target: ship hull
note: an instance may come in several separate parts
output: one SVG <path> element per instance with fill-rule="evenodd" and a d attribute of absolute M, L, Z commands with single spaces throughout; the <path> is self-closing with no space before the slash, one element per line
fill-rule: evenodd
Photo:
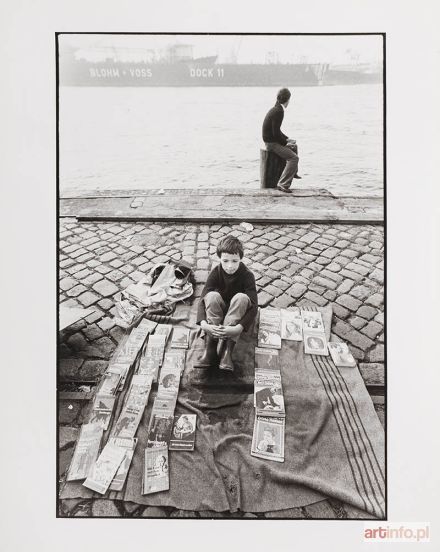
<path fill-rule="evenodd" d="M 369 73 L 360 71 L 342 70 L 335 70 L 329 69 L 323 77 L 322 85 L 337 85 L 368 84 L 374 84 L 381 83 L 383 78 L 382 73 L 377 72 L 373 73 Z"/>
<path fill-rule="evenodd" d="M 275 64 L 271 65 L 255 64 L 233 64 L 199 63 L 193 62 L 169 64 L 119 63 L 108 62 L 94 63 L 84 61 L 62 62 L 60 64 L 60 85 L 72 86 L 201 86 L 315 86 L 322 83 L 322 66 L 310 64 Z"/>

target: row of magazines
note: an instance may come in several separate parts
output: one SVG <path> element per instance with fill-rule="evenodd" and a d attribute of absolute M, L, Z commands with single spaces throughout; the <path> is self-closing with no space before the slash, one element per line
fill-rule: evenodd
<path fill-rule="evenodd" d="M 318 311 L 293 307 L 288 309 L 265 308 L 260 311 L 260 318 L 258 334 L 258 347 L 280 350 L 282 340 L 295 341 L 300 341 L 304 343 L 304 352 L 308 354 L 328 356 L 330 354 L 335 365 L 339 367 L 355 367 L 356 363 L 347 345 L 342 342 L 328 342 L 326 336 L 322 314 Z"/>
<path fill-rule="evenodd" d="M 284 462 L 285 409 L 279 358 L 279 352 L 283 340 L 304 342 L 304 350 L 306 354 L 323 355 L 328 356 L 329 352 L 335 365 L 342 367 L 353 367 L 357 365 L 346 343 L 327 342 L 322 314 L 316 311 L 294 307 L 289 309 L 267 308 L 260 310 L 260 315 L 258 331 L 258 346 L 255 350 L 254 404 L 256 413 L 254 425 L 251 454 L 257 457 L 280 462 Z"/>
<path fill-rule="evenodd" d="M 186 353 L 189 343 L 189 329 L 160 324 L 144 319 L 131 333 L 110 362 L 98 388 L 88 423 L 82 426 L 67 476 L 67 481 L 84 480 L 84 486 L 103 495 L 109 490 L 120 491 L 124 486 L 137 443 L 135 435 L 145 410 L 153 383 L 158 383 L 157 392 L 149 422 L 143 477 L 143 494 L 169 489 L 168 466 L 168 450 L 194 450 L 196 415 L 174 415 L 180 381 L 185 365 Z M 108 429 L 118 394 L 123 390 L 130 368 L 135 364 L 137 368 L 104 448 L 100 451 L 103 435 Z M 165 348 L 169 338 L 171 347 L 165 354 Z"/>

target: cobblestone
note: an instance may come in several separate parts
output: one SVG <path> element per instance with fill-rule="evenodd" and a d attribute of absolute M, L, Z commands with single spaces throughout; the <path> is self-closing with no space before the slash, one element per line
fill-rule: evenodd
<path fill-rule="evenodd" d="M 376 315 L 377 311 L 376 309 L 368 306 L 363 305 L 358 309 L 357 314 L 367 320 L 371 319 Z"/>
<path fill-rule="evenodd" d="M 362 304 L 363 303 L 359 300 L 349 295 L 345 294 L 337 298 L 336 302 L 340 304 L 346 308 L 352 311 L 356 311 Z"/>
<path fill-rule="evenodd" d="M 96 302 L 99 298 L 99 296 L 89 291 L 86 291 L 86 292 L 79 296 L 78 299 L 84 307 L 87 307 L 91 305 Z"/>
<path fill-rule="evenodd" d="M 300 225 L 273 225 L 255 224 L 252 231 L 246 232 L 237 224 L 130 223 L 98 222 L 94 223 L 72 222 L 67 223 L 60 221 L 60 300 L 66 305 L 91 307 L 97 310 L 87 317 L 81 330 L 66 332 L 60 345 L 60 358 L 75 356 L 89 362 L 107 358 L 124 334 L 122 329 L 114 325 L 112 314 L 114 307 L 113 295 L 133 282 L 138 282 L 158 260 L 166 261 L 171 258 L 185 258 L 192 263 L 199 288 L 204 284 L 212 266 L 218 262 L 215 251 L 219 239 L 232 231 L 245 242 L 245 256 L 251 269 L 255 272 L 260 306 L 288 307 L 300 304 L 331 305 L 334 313 L 332 331 L 338 330 L 342 339 L 346 339 L 356 357 L 372 362 L 383 362 L 384 353 L 383 336 L 384 329 L 383 302 L 383 229 L 378 227 L 318 224 Z"/>
<path fill-rule="evenodd" d="M 92 286 L 94 290 L 95 291 L 101 295 L 101 296 L 106 297 L 113 295 L 120 290 L 110 281 L 105 279 L 96 283 Z"/>

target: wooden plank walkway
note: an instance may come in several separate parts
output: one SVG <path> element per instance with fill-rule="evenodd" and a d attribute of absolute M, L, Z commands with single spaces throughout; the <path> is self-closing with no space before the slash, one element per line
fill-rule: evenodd
<path fill-rule="evenodd" d="M 383 224 L 384 214 L 382 197 L 354 197 L 350 196 L 338 197 L 323 189 L 297 189 L 291 194 L 286 194 L 277 190 L 236 191 L 226 190 L 176 190 L 124 191 L 64 192 L 60 198 L 60 217 L 74 217 L 80 220 L 171 221 L 178 222 L 239 222 L 244 221 L 258 223 L 304 223 Z"/>

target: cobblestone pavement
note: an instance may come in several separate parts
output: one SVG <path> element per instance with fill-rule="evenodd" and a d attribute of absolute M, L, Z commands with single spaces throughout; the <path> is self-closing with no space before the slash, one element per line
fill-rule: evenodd
<path fill-rule="evenodd" d="M 239 225 L 218 224 L 79 222 L 63 218 L 60 223 L 59 289 L 61 305 L 93 307 L 95 312 L 62 333 L 59 349 L 60 365 L 59 369 L 60 383 L 68 390 L 68 382 L 78 381 L 91 382 L 99 378 L 124 332 L 113 323 L 114 306 L 113 295 L 144 276 L 156 262 L 183 259 L 193 264 L 197 284 L 194 296 L 198 297 L 210 270 L 218 260 L 214 252 L 218 240 L 230 232 L 243 241 L 245 248 L 245 262 L 255 274 L 260 306 L 285 307 L 312 303 L 318 306 L 331 304 L 333 308 L 332 332 L 349 344 L 352 353 L 358 360 L 363 375 L 367 373 L 373 383 L 383 384 L 384 338 L 383 286 L 384 282 L 383 228 L 376 226 L 360 226 L 312 224 L 302 225 L 275 225 L 255 224 L 249 232 Z M 87 501 L 61 501 L 62 515 L 105 515 L 159 517 L 204 517 L 203 513 L 186 512 L 124 504 L 107 500 Z M 60 409 L 60 476 L 67 468 L 83 415 L 85 401 L 71 401 L 71 410 Z M 331 500 L 308 507 L 285 512 L 286 517 L 363 517 L 354 509 Z M 378 412 L 383 422 L 383 406 L 378 406 Z"/>

